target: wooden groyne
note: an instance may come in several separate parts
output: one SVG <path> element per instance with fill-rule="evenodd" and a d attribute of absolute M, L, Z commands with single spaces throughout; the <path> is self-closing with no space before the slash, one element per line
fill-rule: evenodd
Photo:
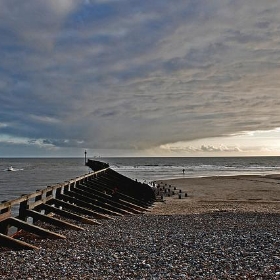
<path fill-rule="evenodd" d="M 65 236 L 43 227 L 41 224 L 48 224 L 72 230 L 83 230 L 83 228 L 68 221 L 75 220 L 83 223 L 100 225 L 101 219 L 111 219 L 115 216 L 131 215 L 140 214 L 148 210 L 155 200 L 155 194 L 150 186 L 133 180 L 122 175 L 109 168 L 109 165 L 98 161 L 89 160 L 85 163 L 94 171 L 92 172 L 60 184 L 49 186 L 43 189 L 30 194 L 24 194 L 20 197 L 16 199 L 8 201 L 3 201 L 0 205 L 0 247 L 8 247 L 14 249 L 36 249 L 36 247 L 22 240 L 17 239 L 17 233 L 21 231 L 45 238 L 65 238 Z M 17 209 L 15 215 L 13 209 Z M 38 221 L 43 222 L 38 225 Z"/>

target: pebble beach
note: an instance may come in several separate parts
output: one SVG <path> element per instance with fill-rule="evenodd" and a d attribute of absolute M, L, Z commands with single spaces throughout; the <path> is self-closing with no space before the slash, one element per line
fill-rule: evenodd
<path fill-rule="evenodd" d="M 1 250 L 0 255 L 1 268 L 0 273 L 0 279 L 136 279 L 280 279 L 280 230 L 279 226 L 280 218 L 278 200 L 271 201 L 271 197 L 262 196 L 261 200 L 249 200 L 246 205 L 245 197 L 227 200 L 219 190 L 230 178 L 224 178 L 225 182 L 220 182 L 216 184 L 219 195 L 215 197 L 203 195 L 199 198 L 194 190 L 200 187 L 207 190 L 208 183 L 204 180 L 209 180 L 213 183 L 213 178 L 178 182 L 170 181 L 166 184 L 174 184 L 185 191 L 184 186 L 188 185 L 189 197 L 179 200 L 176 196 L 167 198 L 162 202 L 156 202 L 153 208 L 141 215 L 117 217 L 112 220 L 102 220 L 101 225 L 80 225 L 86 230 L 80 231 L 55 229 L 56 232 L 66 235 L 66 240 L 30 239 L 28 242 L 38 246 L 40 250 L 28 251 L 13 251 Z M 273 190 L 277 193 L 278 179 L 262 178 L 256 177 L 258 187 L 273 188 L 265 193 Z M 240 177 L 234 184 L 241 181 L 243 188 L 248 189 Z M 277 198 L 275 192 L 272 197 Z"/>

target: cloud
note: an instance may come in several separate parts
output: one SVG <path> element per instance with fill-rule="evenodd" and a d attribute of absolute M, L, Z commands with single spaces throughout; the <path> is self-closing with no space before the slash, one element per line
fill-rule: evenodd
<path fill-rule="evenodd" d="M 0 53 L 1 57 L 0 76 L 0 113 L 1 119 L 0 134 L 29 139 L 40 139 L 56 147 L 85 147 L 95 149 L 131 149 L 138 150 L 154 148 L 170 143 L 228 135 L 244 131 L 269 130 L 280 126 L 279 107 L 280 101 L 279 85 L 280 41 L 279 37 L 280 9 L 274 1 L 242 1 L 218 0 L 176 1 L 176 5 L 164 0 L 146 1 L 65 1 L 25 1 L 5 0 L 0 2 Z M 236 148 L 233 146 L 201 145 L 199 149 L 207 151 Z"/>
<path fill-rule="evenodd" d="M 73 11 L 82 2 L 79 0 L 51 0 L 47 1 L 41 0 L 29 0 L 25 1 L 9 0 L 3 0 L 0 4 L 0 24 L 3 33 L 7 39 L 7 44 L 11 47 L 22 47 L 24 42 L 29 48 L 33 48 L 46 50 L 50 50 L 53 46 L 57 33 L 66 16 Z M 7 36 L 7 31 L 11 32 L 11 36 Z"/>
<path fill-rule="evenodd" d="M 212 145 L 208 145 L 194 146 L 180 146 L 169 144 L 165 145 L 161 145 L 160 148 L 163 150 L 167 150 L 165 151 L 180 153 L 178 154 L 185 153 L 202 153 L 200 152 L 207 153 L 218 153 L 222 152 L 223 153 L 242 152 L 242 151 L 239 147 L 235 146 L 226 146 L 222 144 L 216 146 Z"/>
<path fill-rule="evenodd" d="M 280 133 L 279 127 L 278 129 L 258 131 L 245 131 L 234 134 L 221 137 L 206 138 L 193 141 L 182 141 L 161 145 L 157 151 L 159 154 L 166 155 L 176 155 L 180 156 L 197 155 L 209 155 L 215 156 L 220 155 L 224 156 L 251 155 L 275 155 L 280 153 L 280 145 L 279 141 Z"/>

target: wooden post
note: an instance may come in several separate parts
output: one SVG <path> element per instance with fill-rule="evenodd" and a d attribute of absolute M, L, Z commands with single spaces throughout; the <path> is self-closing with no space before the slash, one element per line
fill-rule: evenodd
<path fill-rule="evenodd" d="M 1 234 L 8 235 L 9 229 L 9 224 L 4 223 L 0 223 L 0 234 L 3 233 Z"/>
<path fill-rule="evenodd" d="M 79 186 L 81 181 L 85 179 L 80 179 L 82 180 L 78 180 L 75 182 L 75 186 L 74 189 L 75 189 Z"/>
<path fill-rule="evenodd" d="M 70 190 L 70 182 L 68 182 L 68 184 L 64 186 L 63 194 L 64 192 L 65 194 L 65 192 Z"/>
<path fill-rule="evenodd" d="M 35 202 L 42 200 L 42 193 L 39 193 L 35 198 Z M 33 223 L 36 223 L 38 220 L 36 217 L 33 217 Z M 38 192 L 41 190 L 37 190 Z"/>
<path fill-rule="evenodd" d="M 11 215 L 11 206 L 8 206 L 8 207 L 1 210 L 0 209 L 0 233 L 7 235 L 8 235 L 9 229 L 9 224 L 1 223 L 1 221 L 2 221 L 10 217 Z M 8 201 L 2 201 L 2 203 L 3 203 Z"/>
<path fill-rule="evenodd" d="M 76 183 L 77 182 L 73 182 L 69 184 L 69 188 L 68 189 L 69 191 L 73 191 L 75 187 Z"/>
<path fill-rule="evenodd" d="M 50 190 L 46 192 L 46 197 L 51 197 L 52 199 L 53 193 L 53 189 Z"/>
<path fill-rule="evenodd" d="M 46 197 L 49 198 L 53 198 L 53 190 L 50 190 L 46 192 Z M 45 214 L 48 215 L 50 212 L 47 210 L 45 210 Z"/>
<path fill-rule="evenodd" d="M 60 199 L 61 194 L 62 192 L 62 188 L 58 188 L 57 190 L 56 188 L 55 197 L 56 199 Z"/>
<path fill-rule="evenodd" d="M 35 201 L 38 201 L 42 199 L 42 193 L 40 193 L 35 197 Z M 41 190 L 37 190 L 38 192 Z"/>
<path fill-rule="evenodd" d="M 30 207 L 28 205 L 28 201 L 27 199 L 25 200 L 20 203 L 19 212 L 19 219 L 23 221 L 27 222 L 26 210 Z M 24 196 L 23 194 L 22 196 Z"/>

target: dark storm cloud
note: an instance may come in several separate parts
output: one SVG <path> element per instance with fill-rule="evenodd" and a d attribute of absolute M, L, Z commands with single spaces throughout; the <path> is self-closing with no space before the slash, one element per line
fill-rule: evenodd
<path fill-rule="evenodd" d="M 35 143 L 44 147 L 60 147 L 119 148 L 144 149 L 171 142 L 191 140 L 234 133 L 247 130 L 273 129 L 279 125 L 279 86 L 278 70 L 280 59 L 280 7 L 273 1 L 224 1 L 220 0 L 174 1 L 86 1 L 32 1 L 5 0 L 0 3 L 0 53 L 1 57 L 0 74 L 0 135 L 31 140 L 27 144 Z"/>

